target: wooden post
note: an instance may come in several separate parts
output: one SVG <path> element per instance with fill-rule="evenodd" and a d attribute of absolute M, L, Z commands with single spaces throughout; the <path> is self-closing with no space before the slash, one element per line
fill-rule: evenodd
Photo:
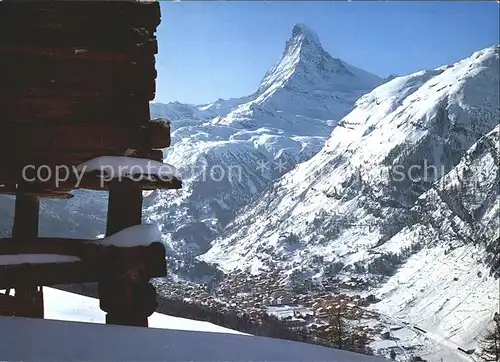
<path fill-rule="evenodd" d="M 140 225 L 142 222 L 142 204 L 143 200 L 142 191 L 142 187 L 138 184 L 128 179 L 124 179 L 121 181 L 115 181 L 110 185 L 109 190 L 107 222 L 106 236 L 109 236 L 119 231 L 134 225 Z"/>
<path fill-rule="evenodd" d="M 148 280 L 132 280 L 125 275 L 118 275 L 112 271 L 109 279 L 99 282 L 100 308 L 106 312 L 106 324 L 113 324 L 148 327 L 148 317 L 156 310 L 156 291 Z M 142 187 L 130 180 L 124 180 L 120 182 L 116 181 L 111 184 L 109 190 L 107 229 L 106 234 L 108 236 L 128 227 L 141 224 L 142 220 Z"/>
<path fill-rule="evenodd" d="M 15 214 L 12 233 L 13 242 L 25 242 L 34 240 L 38 237 L 39 214 L 39 198 L 36 196 L 30 196 L 23 194 L 21 191 L 17 193 L 15 203 Z M 43 293 L 42 288 L 35 285 L 25 284 L 27 285 L 20 285 L 15 288 L 16 316 L 20 316 L 38 318 L 43 318 L 44 314 L 43 305 Z"/>

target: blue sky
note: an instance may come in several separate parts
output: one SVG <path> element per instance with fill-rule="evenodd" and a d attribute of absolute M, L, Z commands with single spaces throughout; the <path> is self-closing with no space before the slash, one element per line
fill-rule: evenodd
<path fill-rule="evenodd" d="M 265 72 L 280 58 L 295 23 L 304 23 L 317 32 L 325 49 L 333 56 L 381 76 L 386 76 L 392 73 L 402 75 L 428 68 L 433 68 L 465 58 L 475 51 L 499 43 L 499 6 L 497 2 L 476 1 L 464 2 L 410 2 L 298 2 L 294 1 L 282 2 L 199 1 L 195 2 L 161 2 L 162 22 L 158 29 L 159 53 L 157 57 L 157 68 L 158 72 L 156 101 L 163 102 L 177 101 L 198 104 L 211 102 L 219 98 L 228 98 L 248 95 L 255 91 Z"/>

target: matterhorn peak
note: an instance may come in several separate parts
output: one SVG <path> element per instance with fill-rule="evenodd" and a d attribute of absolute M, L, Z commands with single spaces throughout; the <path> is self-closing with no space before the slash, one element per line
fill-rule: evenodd
<path fill-rule="evenodd" d="M 293 26 L 291 37 L 287 40 L 283 54 L 279 62 L 272 67 L 262 80 L 258 92 L 262 95 L 268 91 L 273 92 L 278 89 L 285 87 L 304 90 L 343 91 L 355 89 L 365 91 L 370 90 L 381 83 L 381 78 L 350 65 L 340 59 L 334 58 L 323 48 L 317 34 L 306 25 L 298 23 Z"/>
<path fill-rule="evenodd" d="M 317 34 L 317 33 L 310 29 L 307 25 L 300 23 L 296 24 L 295 24 L 292 30 L 292 39 L 294 39 L 302 41 L 307 41 L 311 43 L 320 47 L 321 49 L 321 43 Z"/>

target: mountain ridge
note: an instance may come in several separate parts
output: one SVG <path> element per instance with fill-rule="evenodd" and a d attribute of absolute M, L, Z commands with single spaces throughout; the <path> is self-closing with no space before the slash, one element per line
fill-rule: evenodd
<path fill-rule="evenodd" d="M 301 265 L 298 252 L 312 246 L 309 242 L 314 234 L 320 239 L 314 242 L 316 253 L 329 254 L 321 244 L 332 218 L 339 218 L 336 222 L 373 224 L 376 231 L 369 236 L 362 237 L 341 226 L 339 232 L 346 232 L 347 241 L 354 237 L 360 240 L 352 245 L 359 245 L 357 254 L 339 246 L 338 252 L 346 258 L 345 262 L 350 263 L 367 257 L 364 244 L 378 245 L 393 232 L 382 228 L 393 229 L 404 208 L 409 208 L 430 185 L 458 162 L 463 153 L 478 139 L 493 128 L 499 115 L 498 104 L 498 45 L 476 52 L 470 57 L 453 65 L 394 79 L 360 98 L 356 103 L 356 107 L 333 131 L 324 148 L 310 160 L 297 166 L 292 172 L 284 175 L 262 198 L 240 214 L 226 232 L 230 237 L 216 239 L 211 250 L 202 258 L 206 261 L 217 260 L 216 255 L 230 255 L 238 260 L 238 267 L 255 263 L 261 266 L 259 259 L 250 259 L 258 255 L 257 248 L 282 250 L 290 261 L 285 269 L 293 269 L 294 259 Z M 399 182 L 389 179 L 390 166 L 403 166 L 405 170 L 425 159 L 438 170 L 430 178 L 416 183 L 406 179 Z M 289 252 L 283 249 L 286 244 L 278 235 L 294 233 L 305 238 Z M 381 216 L 392 220 L 392 225 L 380 226 Z M 309 210 L 315 205 L 320 210 L 326 207 L 323 214 Z M 383 212 L 378 217 L 372 214 L 378 208 Z M 256 216 L 265 215 L 259 223 Z M 267 247 L 259 240 L 268 240 Z M 246 246 L 245 252 L 235 251 Z M 363 177 L 358 177 L 360 169 Z M 338 216 L 327 217 L 331 213 Z"/>

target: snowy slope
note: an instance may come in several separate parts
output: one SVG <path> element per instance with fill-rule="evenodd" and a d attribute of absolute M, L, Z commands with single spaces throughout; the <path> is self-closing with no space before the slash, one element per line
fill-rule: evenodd
<path fill-rule="evenodd" d="M 223 270 L 244 269 L 257 273 L 263 270 L 278 269 L 288 276 L 317 275 L 328 273 L 334 262 L 342 263 L 344 272 L 355 271 L 380 276 L 393 272 L 385 267 L 394 265 L 399 257 L 390 251 L 381 254 L 377 249 L 388 241 L 411 221 L 410 209 L 419 197 L 437 180 L 457 164 L 465 151 L 477 140 L 496 126 L 499 118 L 499 47 L 495 46 L 476 52 L 470 57 L 455 64 L 396 78 L 360 98 L 352 112 L 340 121 L 321 152 L 289 172 L 240 213 L 222 236 L 214 241 L 211 249 L 200 258 L 207 262 L 218 264 Z"/>
<path fill-rule="evenodd" d="M 382 301 L 377 307 L 381 311 L 404 319 L 465 348 L 477 347 L 477 337 L 483 333 L 499 307 L 499 281 L 494 275 L 499 276 L 500 199 L 499 189 L 500 179 L 500 126 L 496 126 L 493 131 L 479 140 L 464 156 L 458 165 L 419 199 L 412 211 L 417 215 L 416 222 L 401 231 L 388 242 L 393 249 L 409 243 L 419 246 L 417 250 L 389 281 L 380 288 L 378 294 Z"/>
<path fill-rule="evenodd" d="M 0 352 L 2 360 L 65 360 L 107 360 L 198 361 L 298 361 L 375 362 L 383 359 L 307 344 L 282 340 L 250 336 L 206 322 L 201 322 L 154 313 L 149 319 L 151 328 L 128 327 L 94 324 L 103 323 L 104 313 L 98 308 L 98 300 L 44 287 L 45 305 L 45 320 L 5 317 L 0 317 Z M 19 341 L 29 340 L 29 349 Z M 90 323 L 72 323 L 67 321 L 84 322 Z"/>
<path fill-rule="evenodd" d="M 99 300 L 97 299 L 63 291 L 54 288 L 44 287 L 44 293 L 45 319 L 69 321 L 95 323 L 105 323 L 105 314 L 99 307 Z M 169 316 L 155 312 L 149 319 L 149 327 L 154 328 L 195 331 L 225 333 L 239 334 L 243 333 L 226 328 L 207 322 L 191 320 L 183 318 Z"/>
<path fill-rule="evenodd" d="M 173 361 L 236 361 L 304 362 L 311 361 L 359 362 L 381 362 L 386 360 L 378 358 L 308 344 L 268 338 L 219 333 L 209 333 L 194 331 L 165 330 L 150 328 L 127 327 L 81 323 L 5 317 L 0 317 L 0 332 L 2 336 L 0 343 L 1 359 L 11 361 L 38 361 L 42 360 L 59 361 Z M 29 340 L 29 345 L 19 342 Z"/>
<path fill-rule="evenodd" d="M 228 100 L 220 99 L 207 105 L 188 105 L 177 102 L 166 104 L 154 103 L 150 105 L 152 118 L 166 117 L 172 121 L 172 146 L 164 151 L 166 162 L 178 167 L 183 179 L 183 190 L 154 192 L 145 199 L 145 221 L 159 225 L 168 248 L 171 271 L 183 266 L 183 261 L 195 261 L 191 257 L 207 250 L 210 242 L 233 218 L 236 211 L 248 203 L 274 180 L 299 163 L 309 159 L 321 149 L 335 124 L 353 108 L 355 100 L 382 82 L 381 78 L 350 65 L 329 55 L 322 47 L 317 34 L 300 23 L 293 28 L 281 59 L 264 77 L 259 87 L 252 95 Z M 91 237 L 104 233 L 107 197 L 105 193 L 76 192 L 75 199 L 43 201 L 40 234 L 45 235 Z M 1 197 L 0 208 L 11 214 L 13 209 L 12 200 Z M 202 277 L 210 270 L 201 264 L 189 272 Z M 193 267 L 189 262 L 185 268 Z"/>

